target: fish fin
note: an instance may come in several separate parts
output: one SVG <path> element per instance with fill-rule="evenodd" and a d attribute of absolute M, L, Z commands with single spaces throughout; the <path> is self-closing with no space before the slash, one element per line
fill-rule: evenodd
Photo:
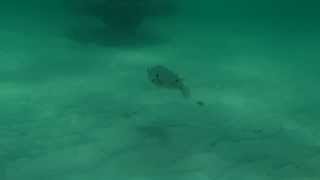
<path fill-rule="evenodd" d="M 183 85 L 180 89 L 181 93 L 182 93 L 183 97 L 188 98 L 191 96 L 190 89 L 188 87 L 184 86 Z"/>

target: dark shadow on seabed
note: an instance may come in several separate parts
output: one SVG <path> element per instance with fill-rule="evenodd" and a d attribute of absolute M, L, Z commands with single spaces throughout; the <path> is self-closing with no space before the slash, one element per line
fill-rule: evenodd
<path fill-rule="evenodd" d="M 159 19 L 172 16 L 176 13 L 176 5 L 173 1 L 147 0 L 127 0 L 123 1 L 111 0 L 103 0 L 101 1 L 89 1 L 91 2 L 81 1 L 72 2 L 68 5 L 70 6 L 70 11 L 80 18 L 84 18 L 97 23 L 92 23 L 80 22 L 71 29 L 66 31 L 66 36 L 73 40 L 83 43 L 91 43 L 104 46 L 119 47 L 125 46 L 132 47 L 146 46 L 155 44 L 162 43 L 164 39 L 153 27 Z"/>

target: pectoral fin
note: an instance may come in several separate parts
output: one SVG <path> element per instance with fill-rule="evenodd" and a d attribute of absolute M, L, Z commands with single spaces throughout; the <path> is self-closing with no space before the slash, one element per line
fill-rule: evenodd
<path fill-rule="evenodd" d="M 186 86 L 182 86 L 180 89 L 180 90 L 182 94 L 185 98 L 189 98 L 191 94 L 190 93 L 190 89 L 187 87 Z"/>

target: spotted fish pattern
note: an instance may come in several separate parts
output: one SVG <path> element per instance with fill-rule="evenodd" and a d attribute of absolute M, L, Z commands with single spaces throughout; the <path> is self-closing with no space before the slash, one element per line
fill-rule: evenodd
<path fill-rule="evenodd" d="M 183 79 L 179 77 L 179 75 L 174 72 L 170 70 L 166 67 L 161 65 L 157 65 L 147 69 L 148 77 L 151 82 L 156 86 L 160 88 L 163 88 L 175 90 L 179 90 L 184 97 L 186 98 L 190 97 L 190 91 L 188 87 L 184 84 Z"/>

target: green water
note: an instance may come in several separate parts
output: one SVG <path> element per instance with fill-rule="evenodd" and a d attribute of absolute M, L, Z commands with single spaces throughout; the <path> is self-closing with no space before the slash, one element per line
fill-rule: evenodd
<path fill-rule="evenodd" d="M 320 3 L 311 0 L 275 1 L 232 0 L 208 1 L 113 0 L 77 1 L 73 0 L 47 1 L 34 0 L 26 2 L 2 0 L 0 8 L 0 40 L 0 180 L 112 180 L 242 180 L 320 180 L 320 111 L 319 59 L 320 55 Z M 148 78 L 147 69 L 157 65 L 167 67 L 182 78 L 192 96 L 185 99 L 177 89 L 168 89 L 155 86 Z"/>

